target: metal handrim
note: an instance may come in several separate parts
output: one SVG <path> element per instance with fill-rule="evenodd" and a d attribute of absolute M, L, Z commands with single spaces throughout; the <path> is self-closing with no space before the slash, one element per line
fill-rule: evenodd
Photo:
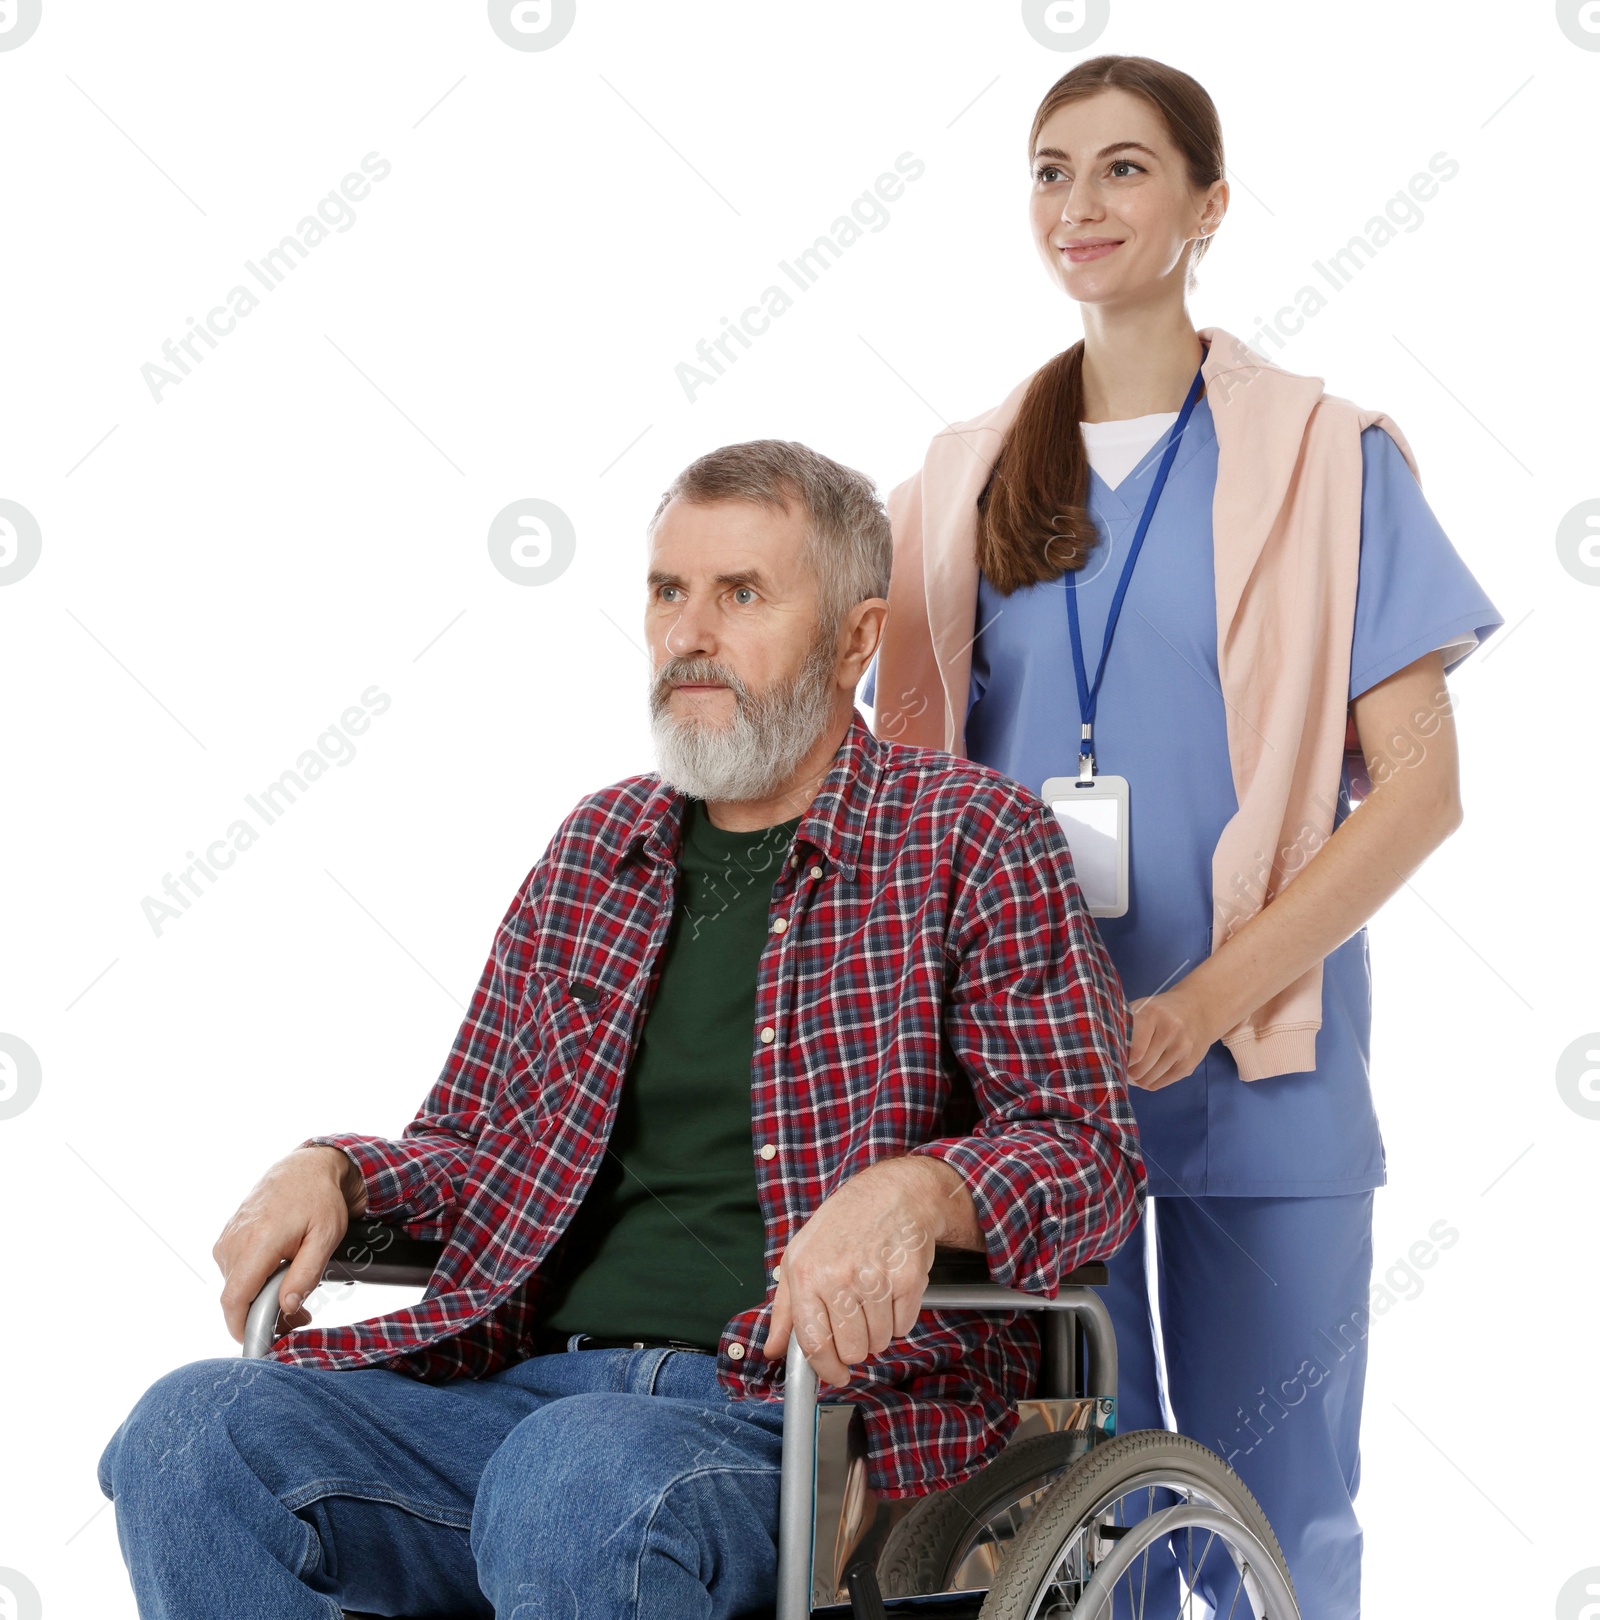
<path fill-rule="evenodd" d="M 1185 1529 L 1207 1531 L 1207 1540 L 1192 1568 L 1202 1567 L 1219 1536 L 1240 1575 L 1240 1584 L 1225 1620 L 1234 1620 L 1241 1591 L 1252 1605 L 1252 1620 L 1295 1613 L 1294 1600 L 1266 1547 L 1248 1527 L 1225 1511 L 1188 1501 L 1150 1515 L 1129 1529 L 1097 1566 L 1071 1613 L 1074 1620 L 1098 1620 L 1109 1611 L 1110 1620 L 1115 1620 L 1116 1586 L 1141 1555 L 1171 1534 Z M 1037 1595 L 1042 1598 L 1054 1583 L 1054 1570 Z M 1142 1596 L 1133 1620 L 1144 1620 Z M 1183 1604 L 1188 1611 L 1194 1597 L 1192 1587 Z"/>

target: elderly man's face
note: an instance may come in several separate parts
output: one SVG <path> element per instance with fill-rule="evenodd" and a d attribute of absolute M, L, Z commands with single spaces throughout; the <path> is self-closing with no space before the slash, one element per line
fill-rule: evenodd
<path fill-rule="evenodd" d="M 693 795 L 710 799 L 752 799 L 770 793 L 821 735 L 841 690 L 832 638 L 822 639 L 815 582 L 802 557 L 806 517 L 796 505 L 781 511 L 741 500 L 702 505 L 673 501 L 662 513 L 651 540 L 645 625 L 653 661 L 652 720 L 664 777 Z"/>

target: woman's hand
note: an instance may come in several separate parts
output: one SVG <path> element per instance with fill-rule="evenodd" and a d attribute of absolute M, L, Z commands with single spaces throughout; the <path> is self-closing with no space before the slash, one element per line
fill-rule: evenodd
<path fill-rule="evenodd" d="M 1133 1004 L 1133 1022 L 1129 1054 L 1128 1083 L 1153 1091 L 1191 1075 L 1219 1035 L 1193 996 L 1185 992 L 1183 981 L 1170 990 L 1144 998 Z"/>

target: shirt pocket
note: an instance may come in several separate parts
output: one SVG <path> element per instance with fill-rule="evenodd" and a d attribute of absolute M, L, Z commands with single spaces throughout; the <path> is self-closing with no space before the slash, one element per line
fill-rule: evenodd
<path fill-rule="evenodd" d="M 560 1108 L 603 1032 L 616 1003 L 616 993 L 570 969 L 532 969 L 527 975 L 512 1037 L 513 1057 L 489 1123 L 505 1128 L 519 1123 L 526 1129 Z"/>

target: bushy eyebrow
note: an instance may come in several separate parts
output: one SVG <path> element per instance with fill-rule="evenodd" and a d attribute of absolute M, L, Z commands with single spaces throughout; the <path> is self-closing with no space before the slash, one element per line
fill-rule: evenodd
<path fill-rule="evenodd" d="M 757 569 L 747 569 L 729 573 L 721 573 L 713 576 L 713 583 L 732 588 L 747 586 L 765 592 L 769 588 L 765 576 Z M 679 576 L 658 570 L 651 570 L 647 577 L 647 583 L 651 589 L 667 586 L 684 587 L 687 583 Z"/>
<path fill-rule="evenodd" d="M 1158 160 L 1160 155 L 1143 143 L 1130 140 L 1118 142 L 1102 148 L 1093 156 L 1096 161 L 1104 159 L 1119 151 L 1132 150 L 1143 152 Z M 1050 158 L 1069 160 L 1068 154 L 1060 149 L 1049 147 L 1041 147 L 1035 153 L 1035 160 L 1042 158 Z"/>

